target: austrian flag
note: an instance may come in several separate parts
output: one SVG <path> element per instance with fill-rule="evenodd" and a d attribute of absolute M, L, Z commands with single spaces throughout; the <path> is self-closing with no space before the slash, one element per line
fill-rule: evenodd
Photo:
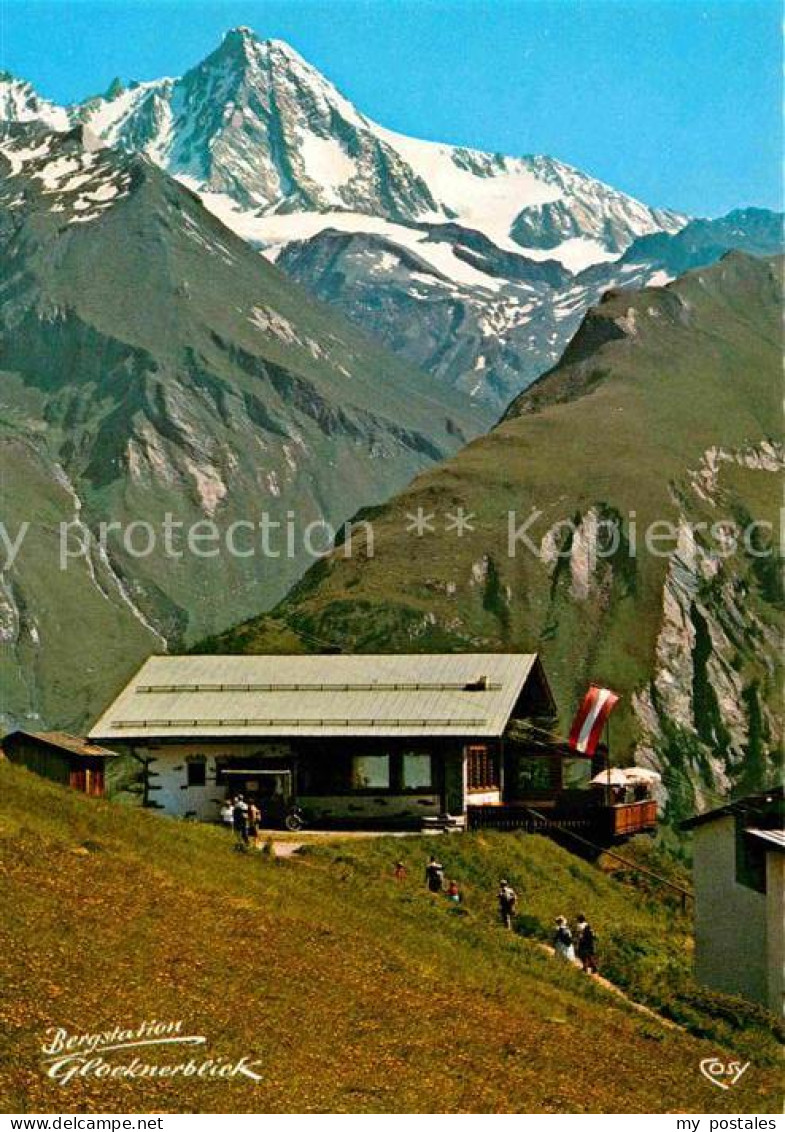
<path fill-rule="evenodd" d="M 589 757 L 593 756 L 608 717 L 620 698 L 612 691 L 592 685 L 587 693 L 573 722 L 569 737 L 569 746 L 576 751 Z"/>

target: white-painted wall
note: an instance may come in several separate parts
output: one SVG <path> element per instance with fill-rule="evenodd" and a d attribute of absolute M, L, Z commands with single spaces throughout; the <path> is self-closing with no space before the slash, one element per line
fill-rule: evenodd
<path fill-rule="evenodd" d="M 497 805 L 501 803 L 502 791 L 499 789 L 480 792 L 468 792 L 466 796 L 466 803 L 469 807 L 474 806 Z"/>
<path fill-rule="evenodd" d="M 767 936 L 768 958 L 768 998 L 769 1008 L 779 1015 L 785 1016 L 785 854 L 771 851 L 767 855 Z"/>
<path fill-rule="evenodd" d="M 184 742 L 169 746 L 150 747 L 147 752 L 151 760 L 149 766 L 150 802 L 172 816 L 193 818 L 204 821 L 220 821 L 220 807 L 229 789 L 226 781 L 219 784 L 216 780 L 216 758 L 249 758 L 249 765 L 255 765 L 253 755 L 262 751 L 265 759 L 287 759 L 292 753 L 288 743 L 239 743 L 235 745 Z M 375 825 L 386 822 L 420 820 L 424 817 L 435 816 L 442 812 L 439 794 L 381 794 L 367 794 L 302 797 L 300 802 L 314 820 L 348 820 Z M 187 764 L 190 759 L 205 759 L 205 781 L 204 787 L 187 785 Z"/>
<path fill-rule="evenodd" d="M 200 743 L 184 743 L 171 746 L 150 747 L 147 752 L 151 759 L 149 766 L 149 802 L 175 817 L 192 817 L 204 821 L 219 821 L 220 806 L 228 792 L 228 784 L 216 782 L 216 758 L 239 757 L 248 758 L 263 748 L 258 742 L 250 744 L 240 743 L 236 745 Z M 204 759 L 206 764 L 205 787 L 187 786 L 187 763 L 189 759 Z M 288 743 L 264 744 L 264 758 L 288 757 L 291 753 Z"/>
<path fill-rule="evenodd" d="M 695 902 L 696 975 L 700 982 L 716 990 L 739 995 L 781 1012 L 783 1007 L 783 941 L 785 934 L 783 923 L 783 857 L 775 852 L 768 852 L 767 893 L 763 894 L 736 882 L 735 818 L 726 815 L 699 826 L 695 829 L 693 869 Z"/>

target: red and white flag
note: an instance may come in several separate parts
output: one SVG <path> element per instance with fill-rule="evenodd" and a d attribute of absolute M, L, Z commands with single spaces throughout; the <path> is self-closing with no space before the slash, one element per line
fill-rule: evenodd
<path fill-rule="evenodd" d="M 569 746 L 576 751 L 589 757 L 593 756 L 608 717 L 620 698 L 612 691 L 592 685 L 587 693 L 573 722 L 569 737 Z"/>

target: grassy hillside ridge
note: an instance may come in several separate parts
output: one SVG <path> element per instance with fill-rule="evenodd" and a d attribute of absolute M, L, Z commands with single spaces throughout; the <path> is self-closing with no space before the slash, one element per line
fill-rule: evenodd
<path fill-rule="evenodd" d="M 359 889 L 390 873 L 392 859 L 404 861 L 411 885 L 401 890 L 402 912 L 418 920 L 423 914 L 422 894 L 417 892 L 426 858 L 436 851 L 449 877 L 459 879 L 464 901 L 458 913 L 474 947 L 488 944 L 488 928 L 496 923 L 496 891 L 501 875 L 510 881 L 520 898 L 515 932 L 528 943 L 551 944 L 555 915 L 565 915 L 573 923 L 579 913 L 589 915 L 600 939 L 602 974 L 636 1002 L 649 1007 L 697 1036 L 711 1038 L 750 1057 L 777 1060 L 777 1050 L 772 1038 L 785 1036 L 785 1031 L 766 1012 L 735 997 L 714 994 L 696 983 L 692 974 L 693 952 L 691 912 L 685 913 L 669 890 L 608 858 L 596 867 L 540 836 L 489 831 L 450 838 L 436 843 L 429 836 L 396 842 L 385 839 L 361 843 L 308 846 L 301 851 L 307 858 L 340 867 L 345 881 L 354 880 Z M 648 840 L 641 838 L 641 845 L 627 845 L 623 852 L 629 863 L 651 864 Z M 525 960 L 537 964 L 537 953 L 528 949 Z M 437 901 L 436 918 L 442 914 Z"/>
<path fill-rule="evenodd" d="M 766 1066 L 774 1047 L 763 1031 L 725 1029 L 728 1042 L 698 1039 L 648 1018 L 541 951 L 534 942 L 506 933 L 493 922 L 492 897 L 501 866 L 522 889 L 526 929 L 580 903 L 608 941 L 617 922 L 656 942 L 670 936 L 675 954 L 684 931 L 671 914 L 548 843 L 536 838 L 400 839 L 325 845 L 292 862 L 236 855 L 228 833 L 77 795 L 0 762 L 0 941 L 4 972 L 0 1010 L 0 1110 L 13 1111 L 147 1111 L 365 1112 L 772 1111 L 779 1105 L 777 1076 Z M 262 1059 L 263 1083 L 184 1081 L 75 1082 L 59 1089 L 38 1071 L 38 1050 L 48 1025 L 89 1032 L 150 1019 L 183 1020 L 189 1031 L 207 1035 L 210 1053 Z M 755 1040 L 755 1063 L 731 1097 L 712 1088 L 697 1071 L 700 1058 L 743 1051 Z M 436 847 L 466 889 L 465 915 L 423 891 L 420 872 L 429 848 Z M 412 867 L 405 885 L 391 879 L 391 863 L 402 854 Z"/>
<path fill-rule="evenodd" d="M 781 262 L 733 253 L 711 268 L 690 273 L 666 287 L 612 293 L 590 312 L 560 364 L 513 403 L 503 423 L 444 464 L 417 476 L 408 490 L 374 512 L 374 547 L 346 561 L 339 553 L 312 568 L 270 618 L 253 619 L 204 646 L 217 651 L 264 652 L 288 644 L 287 625 L 302 635 L 300 647 L 319 649 L 320 640 L 353 651 L 523 650 L 541 652 L 566 727 L 589 682 L 605 683 L 623 695 L 613 725 L 619 759 L 637 749 L 662 769 L 669 781 L 675 819 L 692 811 L 706 797 L 760 786 L 776 765 L 780 731 L 782 603 L 772 538 L 761 532 L 761 546 L 728 556 L 704 533 L 690 536 L 691 525 L 766 520 L 777 532 L 782 462 L 780 375 Z M 654 522 L 668 523 L 680 533 L 649 553 L 643 535 Z M 534 516 L 525 533 L 540 553 L 509 543 L 510 514 L 514 530 Z M 419 538 L 410 525 L 419 508 L 433 519 L 433 531 Z M 472 520 L 460 538 L 447 522 L 461 507 Z M 603 523 L 621 532 L 616 549 L 603 533 Z"/>

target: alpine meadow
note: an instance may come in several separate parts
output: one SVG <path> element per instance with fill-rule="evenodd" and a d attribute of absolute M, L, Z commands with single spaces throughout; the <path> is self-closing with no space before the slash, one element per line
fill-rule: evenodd
<path fill-rule="evenodd" d="M 12 1129 L 70 1112 L 82 1128 L 168 1128 L 168 1121 L 337 1114 L 526 1115 L 534 1127 L 647 1114 L 668 1132 L 766 1132 L 778 1126 L 785 999 L 785 801 L 783 797 L 783 270 L 781 14 L 772 1 L 609 0 L 133 0 L 0 0 L 0 1110 Z"/>

